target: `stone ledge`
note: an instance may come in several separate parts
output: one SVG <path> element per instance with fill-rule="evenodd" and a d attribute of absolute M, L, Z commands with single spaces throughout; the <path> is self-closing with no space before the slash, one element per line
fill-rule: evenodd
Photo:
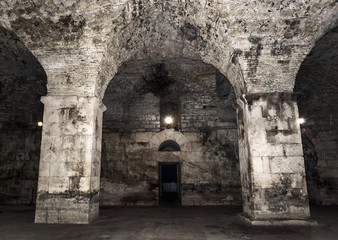
<path fill-rule="evenodd" d="M 237 214 L 237 216 L 244 222 L 253 226 L 314 226 L 318 225 L 318 222 L 314 220 L 308 219 L 265 219 L 253 220 L 249 218 L 242 213 Z"/>

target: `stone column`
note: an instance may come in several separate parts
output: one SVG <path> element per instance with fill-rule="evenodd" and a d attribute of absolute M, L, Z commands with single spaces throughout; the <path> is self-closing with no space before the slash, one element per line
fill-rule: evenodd
<path fill-rule="evenodd" d="M 239 152 L 242 188 L 243 208 L 243 216 L 253 224 L 262 225 L 303 224 L 311 223 L 307 190 L 303 155 L 297 103 L 296 94 L 292 93 L 264 93 L 262 94 L 252 94 L 244 95 L 237 101 L 239 106 L 237 110 L 237 114 L 239 138 Z"/>
<path fill-rule="evenodd" d="M 101 149 L 102 127 L 102 115 L 105 108 L 100 99 L 93 97 L 63 96 L 45 96 L 41 100 L 44 104 L 44 114 L 38 186 L 35 220 L 36 223 L 88 223 L 98 216 L 99 210 L 100 166 Z"/>

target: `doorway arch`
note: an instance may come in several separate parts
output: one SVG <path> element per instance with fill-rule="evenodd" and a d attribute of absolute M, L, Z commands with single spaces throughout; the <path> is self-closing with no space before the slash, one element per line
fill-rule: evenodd
<path fill-rule="evenodd" d="M 169 151 L 167 152 L 174 151 L 181 151 L 181 149 L 178 143 L 172 140 L 166 140 L 160 144 L 158 151 Z"/>

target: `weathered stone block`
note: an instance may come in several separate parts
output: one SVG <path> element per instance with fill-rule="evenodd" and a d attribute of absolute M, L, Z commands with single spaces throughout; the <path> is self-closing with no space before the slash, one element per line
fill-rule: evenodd
<path fill-rule="evenodd" d="M 60 222 L 60 216 L 59 214 L 60 210 L 47 210 L 47 220 L 46 224 L 47 223 L 55 224 Z"/>
<path fill-rule="evenodd" d="M 59 112 L 55 109 L 47 109 L 47 108 L 43 111 L 45 112 L 43 121 L 45 125 L 46 128 L 46 124 L 51 123 L 56 123 L 61 121 Z"/>
<path fill-rule="evenodd" d="M 253 157 L 259 157 L 278 156 L 284 156 L 284 151 L 283 145 L 279 144 L 258 143 L 260 142 L 258 141 L 254 141 L 251 143 L 250 152 Z"/>
<path fill-rule="evenodd" d="M 42 192 L 45 191 L 45 192 L 49 191 L 49 181 L 50 181 L 49 177 L 44 177 L 40 176 L 42 177 L 39 176 L 38 182 L 38 186 L 37 190 L 38 192 Z"/>
<path fill-rule="evenodd" d="M 49 123 L 47 122 L 44 127 L 43 135 L 54 136 L 60 136 L 62 132 L 62 128 L 61 130 L 62 125 L 59 123 L 55 122 Z"/>
<path fill-rule="evenodd" d="M 50 180 L 48 191 L 50 193 L 61 193 L 69 190 L 69 181 L 68 177 L 64 177 L 60 176 L 62 177 L 49 177 L 49 182 Z"/>
<path fill-rule="evenodd" d="M 68 176 L 68 172 L 66 168 L 66 162 L 62 162 L 64 161 L 60 162 L 51 162 L 50 165 L 50 177 L 64 177 Z"/>
<path fill-rule="evenodd" d="M 41 161 L 39 165 L 39 177 L 49 177 L 50 175 L 50 162 Z"/>
<path fill-rule="evenodd" d="M 285 156 L 303 156 L 303 151 L 301 142 L 297 143 L 295 143 L 285 144 L 283 142 L 283 151 L 285 152 Z"/>
<path fill-rule="evenodd" d="M 35 223 L 47 223 L 47 210 L 43 210 L 43 209 L 36 208 L 35 215 Z"/>
<path fill-rule="evenodd" d="M 286 131 L 281 130 L 280 131 L 278 127 L 278 130 L 274 130 L 268 131 L 266 132 L 267 136 L 267 142 L 270 143 L 289 143 L 289 144 L 293 143 L 297 143 L 301 142 L 301 137 L 299 133 L 292 130 L 284 130 Z"/>
<path fill-rule="evenodd" d="M 271 171 L 271 173 L 304 173 L 304 161 L 303 157 L 271 157 L 269 163 Z"/>

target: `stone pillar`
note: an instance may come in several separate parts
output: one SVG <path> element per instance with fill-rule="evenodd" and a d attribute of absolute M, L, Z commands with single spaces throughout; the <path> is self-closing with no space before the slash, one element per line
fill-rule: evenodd
<path fill-rule="evenodd" d="M 41 100 L 44 104 L 44 113 L 41 152 L 39 171 L 38 190 L 37 195 L 35 221 L 37 223 L 88 223 L 99 215 L 100 165 L 101 149 L 102 127 L 102 115 L 105 110 L 104 106 L 98 98 L 94 97 L 62 96 L 45 96 Z"/>
<path fill-rule="evenodd" d="M 238 129 L 239 137 L 239 152 L 242 188 L 243 208 L 243 216 L 253 224 L 262 225 L 303 224 L 309 224 L 310 215 L 301 138 L 296 94 L 292 93 L 265 93 L 261 94 L 252 94 L 244 95 L 237 101 L 239 106 L 237 110 Z"/>

